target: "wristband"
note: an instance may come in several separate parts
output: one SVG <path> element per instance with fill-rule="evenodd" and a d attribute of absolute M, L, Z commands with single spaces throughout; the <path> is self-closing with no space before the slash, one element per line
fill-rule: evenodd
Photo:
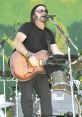
<path fill-rule="evenodd" d="M 27 58 L 30 58 L 33 54 L 32 53 L 28 51 L 26 55 Z"/>

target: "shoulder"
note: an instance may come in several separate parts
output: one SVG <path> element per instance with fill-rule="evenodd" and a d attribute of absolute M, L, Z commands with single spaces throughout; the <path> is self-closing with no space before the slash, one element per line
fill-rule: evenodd
<path fill-rule="evenodd" d="M 30 30 L 32 30 L 32 26 L 33 27 L 31 22 L 25 22 L 25 23 L 21 25 L 18 31 L 18 32 L 22 32 L 26 34 L 29 33 Z"/>
<path fill-rule="evenodd" d="M 20 26 L 20 28 L 23 27 L 31 27 L 32 26 L 32 22 L 26 22 Z"/>
<path fill-rule="evenodd" d="M 51 30 L 49 28 L 45 28 L 48 40 L 50 36 L 51 44 L 57 43 L 55 41 L 55 33 Z"/>
<path fill-rule="evenodd" d="M 45 29 L 47 33 L 52 34 L 50 35 L 54 35 L 53 31 L 46 27 Z"/>

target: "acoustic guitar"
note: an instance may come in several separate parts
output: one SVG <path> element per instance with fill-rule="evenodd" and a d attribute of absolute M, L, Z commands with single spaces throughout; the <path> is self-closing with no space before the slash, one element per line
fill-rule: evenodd
<path fill-rule="evenodd" d="M 48 57 L 48 52 L 46 50 L 42 50 L 36 53 L 35 54 L 35 55 L 39 61 L 39 65 L 37 66 L 32 66 L 31 64 L 26 57 L 21 54 L 17 51 L 16 51 L 11 55 L 10 60 L 10 69 L 11 73 L 14 77 L 20 79 L 18 80 L 25 81 L 30 80 L 34 76 L 39 73 L 41 74 L 45 74 L 44 64 L 47 63 L 45 61 L 47 60 L 49 56 Z"/>

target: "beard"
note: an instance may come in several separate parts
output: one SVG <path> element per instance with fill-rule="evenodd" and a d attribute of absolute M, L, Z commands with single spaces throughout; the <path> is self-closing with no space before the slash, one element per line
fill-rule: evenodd
<path fill-rule="evenodd" d="M 43 17 L 42 15 L 39 19 L 40 22 L 45 23 L 46 23 L 47 19 L 48 18 Z"/>
<path fill-rule="evenodd" d="M 44 17 L 43 16 L 39 17 L 36 15 L 35 14 L 33 19 L 35 23 L 36 20 L 38 20 L 43 23 L 47 23 L 46 22 L 48 19 Z"/>

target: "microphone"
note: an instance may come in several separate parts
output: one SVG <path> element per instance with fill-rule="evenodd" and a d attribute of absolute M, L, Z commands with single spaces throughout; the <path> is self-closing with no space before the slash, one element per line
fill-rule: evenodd
<path fill-rule="evenodd" d="M 48 15 L 43 16 L 48 19 L 48 18 L 52 18 L 57 16 L 55 15 L 50 15 L 46 14 Z"/>

